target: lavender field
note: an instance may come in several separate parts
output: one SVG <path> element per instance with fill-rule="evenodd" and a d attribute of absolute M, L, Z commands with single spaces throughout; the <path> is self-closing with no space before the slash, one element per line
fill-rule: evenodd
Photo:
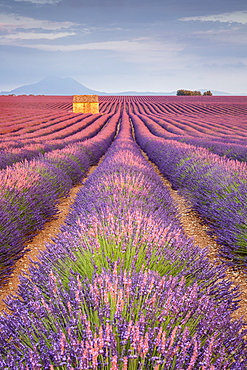
<path fill-rule="evenodd" d="M 232 317 L 239 305 L 240 292 L 226 275 L 228 268 L 247 275 L 247 97 L 233 97 L 99 96 L 100 114 L 72 113 L 72 97 L 52 96 L 1 96 L 0 104 L 0 283 L 3 288 L 11 279 L 17 263 L 28 250 L 28 242 L 43 229 L 45 224 L 58 216 L 58 204 L 75 185 L 82 184 L 67 218 L 52 243 L 47 243 L 37 262 L 31 264 L 29 274 L 23 275 L 16 295 L 8 298 L 6 311 L 0 314 L 0 369 L 33 370 L 76 370 L 93 369 L 122 370 L 243 370 L 247 368 L 247 333 L 245 319 Z M 198 247 L 183 229 L 178 208 L 163 178 L 179 193 L 207 227 L 208 233 L 218 242 L 217 261 L 212 261 L 208 256 L 208 249 Z M 97 168 L 88 176 L 88 171 L 93 165 Z"/>

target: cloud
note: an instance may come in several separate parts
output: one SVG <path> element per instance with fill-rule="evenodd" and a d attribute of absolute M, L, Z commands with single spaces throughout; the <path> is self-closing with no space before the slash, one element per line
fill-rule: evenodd
<path fill-rule="evenodd" d="M 75 23 L 66 21 L 62 22 L 36 19 L 29 17 L 17 16 L 13 14 L 0 14 L 0 18 L 1 30 L 4 30 L 10 33 L 10 32 L 14 32 L 16 29 L 20 28 L 29 30 L 30 29 L 41 28 L 45 30 L 53 30 L 55 31 L 61 29 L 66 29 L 71 27 L 76 24 Z"/>
<path fill-rule="evenodd" d="M 223 42 L 229 44 L 235 45 L 235 47 L 238 45 L 245 45 L 247 44 L 246 31 L 246 26 L 241 26 L 239 27 L 232 27 L 229 29 L 221 29 L 217 30 L 213 29 L 201 31 L 194 32 L 193 34 L 198 37 L 202 39 L 213 40 L 214 42 L 218 41 Z"/>
<path fill-rule="evenodd" d="M 144 38 L 141 39 L 131 40 L 114 41 L 96 42 L 79 44 L 57 45 L 48 45 L 44 44 L 30 45 L 30 47 L 35 47 L 41 50 L 50 51 L 61 51 L 70 52 L 84 50 L 104 50 L 120 52 L 138 52 L 142 50 L 147 50 L 147 44 L 142 42 L 146 39 Z M 149 44 L 148 48 L 149 50 L 154 48 L 154 44 Z"/>
<path fill-rule="evenodd" d="M 211 15 L 205 16 L 185 17 L 178 19 L 181 21 L 200 21 L 205 22 L 207 21 L 214 22 L 235 23 L 247 24 L 247 11 L 236 11 L 234 12 L 226 13 Z"/>
<path fill-rule="evenodd" d="M 30 47 L 35 47 L 42 50 L 51 51 L 67 51 L 92 50 L 109 50 L 119 52 L 137 53 L 141 51 L 145 51 L 150 52 L 166 50 L 168 52 L 181 50 L 181 47 L 173 44 L 164 44 L 160 41 L 156 41 L 149 37 L 142 37 L 131 40 L 110 41 L 96 42 L 79 44 L 57 45 L 48 45 L 42 44 L 30 45 Z"/>
<path fill-rule="evenodd" d="M 42 4 L 40 5 L 49 4 L 56 4 L 60 2 L 62 0 L 13 0 L 16 2 L 30 2 L 34 4 Z"/>
<path fill-rule="evenodd" d="M 56 51 L 63 52 L 96 51 L 103 51 L 112 52 L 121 56 L 121 60 L 123 60 L 141 65 L 148 64 L 153 65 L 154 69 L 161 65 L 168 65 L 170 60 L 172 60 L 171 66 L 172 68 L 179 52 L 183 50 L 183 46 L 167 42 L 154 40 L 150 37 L 143 37 L 130 40 L 109 41 L 85 43 L 81 44 L 69 44 L 65 45 L 55 44 L 35 44 L 22 45 L 29 48 L 35 48 L 44 51 L 52 52 Z"/>
<path fill-rule="evenodd" d="M 0 13 L 0 29 L 1 35 L 0 44 L 3 45 L 18 46 L 22 46 L 22 40 L 30 40 L 28 41 L 44 39 L 49 40 L 53 40 L 70 36 L 74 36 L 76 34 L 72 29 L 77 25 L 68 21 L 62 22 L 52 21 L 35 19 L 30 17 L 16 16 L 12 14 L 5 15 Z"/>
<path fill-rule="evenodd" d="M 2 41 L 5 40 L 32 40 L 45 39 L 52 40 L 69 36 L 75 35 L 75 33 L 64 32 L 50 33 L 36 33 L 22 32 L 18 32 L 15 34 L 7 35 L 2 37 Z"/>
<path fill-rule="evenodd" d="M 102 59 L 100 64 L 105 63 L 111 65 L 130 65 L 130 68 L 136 68 L 136 66 L 146 71 L 154 71 L 168 69 L 170 71 L 176 67 L 181 67 L 181 63 L 188 63 L 187 57 L 182 57 L 181 53 L 184 47 L 183 45 L 162 40 L 156 40 L 150 37 L 142 37 L 128 40 L 93 42 L 74 44 L 76 43 L 59 43 L 53 42 L 47 43 L 37 40 L 37 42 L 33 41 L 32 43 L 23 41 L 22 42 L 21 46 L 27 50 L 35 50 L 40 52 L 44 52 L 47 58 L 58 57 L 63 53 L 63 61 L 67 58 L 78 58 L 81 60 L 86 60 L 86 63 L 97 56 L 95 60 Z M 18 40 L 10 40 L 17 46 L 19 46 Z"/>
<path fill-rule="evenodd" d="M 209 68 L 207 69 L 216 68 L 223 70 L 221 69 L 228 69 L 232 71 L 235 70 L 246 70 L 247 68 L 247 64 L 246 64 L 242 62 L 236 62 L 234 63 L 221 63 L 219 64 L 215 63 L 209 64 L 211 63 L 205 63 L 201 66 L 204 68 Z"/>

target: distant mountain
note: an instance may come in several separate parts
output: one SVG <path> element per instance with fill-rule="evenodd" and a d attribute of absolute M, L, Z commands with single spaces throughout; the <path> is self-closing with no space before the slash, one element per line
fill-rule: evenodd
<path fill-rule="evenodd" d="M 159 92 L 143 92 L 131 91 L 123 92 L 109 93 L 93 90 L 86 87 L 72 78 L 63 78 L 51 76 L 47 77 L 36 83 L 19 87 L 10 91 L 4 91 L 0 93 L 2 95 L 14 94 L 17 95 L 27 95 L 31 94 L 36 95 L 65 95 L 65 96 L 90 94 L 103 95 L 176 95 L 176 92 L 161 93 Z"/>
<path fill-rule="evenodd" d="M 102 95 L 107 93 L 102 93 L 98 91 L 93 90 L 86 87 L 75 80 L 69 77 L 67 78 L 63 78 L 51 76 L 52 77 L 47 77 L 36 83 L 22 86 L 8 92 L 1 92 L 1 95 L 11 94 L 20 95 L 27 94 L 27 95 L 31 94 L 36 95 L 66 95 L 64 96 L 93 94 Z"/>
<path fill-rule="evenodd" d="M 7 91 L 0 92 L 0 95 L 6 95 L 10 94 L 21 95 L 27 95 L 31 94 L 36 95 L 59 95 L 69 96 L 76 95 L 89 95 L 93 94 L 98 95 L 113 95 L 126 96 L 141 95 L 152 96 L 156 95 L 175 96 L 177 91 L 169 92 L 141 92 L 133 91 L 119 92 L 109 93 L 93 90 L 88 88 L 72 78 L 69 77 L 65 78 L 51 76 L 47 77 L 36 83 L 22 86 L 7 92 Z M 228 96 L 235 95 L 229 93 L 218 91 L 210 90 L 215 95 L 230 95 Z M 199 89 L 202 93 L 209 89 Z M 237 95 L 247 95 L 247 94 L 234 94 Z"/>

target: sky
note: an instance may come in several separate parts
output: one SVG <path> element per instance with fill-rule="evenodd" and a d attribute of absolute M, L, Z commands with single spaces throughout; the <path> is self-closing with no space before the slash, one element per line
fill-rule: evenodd
<path fill-rule="evenodd" d="M 171 92 L 179 89 L 198 90 L 202 89 L 222 91 L 234 94 L 247 93 L 247 0 L 241 0 L 29 0 L 0 0 L 0 91 L 8 91 L 20 86 L 37 82 L 48 76 L 71 77 L 91 89 L 99 91 L 110 92 L 134 91 Z"/>

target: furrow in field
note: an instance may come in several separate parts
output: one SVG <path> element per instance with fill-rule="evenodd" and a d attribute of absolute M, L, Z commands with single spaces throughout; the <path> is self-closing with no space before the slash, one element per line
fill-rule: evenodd
<path fill-rule="evenodd" d="M 246 164 L 236 161 L 220 157 L 215 154 L 211 154 L 208 150 L 191 146 L 171 140 L 167 140 L 157 137 L 150 132 L 137 115 L 130 114 L 132 120 L 136 131 L 136 137 L 139 144 L 161 171 L 171 182 L 173 187 L 190 200 L 193 205 L 193 209 L 199 212 L 202 217 L 208 224 L 213 231 L 219 244 L 224 246 L 220 253 L 221 257 L 229 259 L 228 264 L 234 266 L 240 265 L 243 270 L 246 269 L 246 243 L 245 239 L 246 221 Z"/>
<path fill-rule="evenodd" d="M 17 294 L 18 286 L 20 282 L 20 275 L 27 274 L 32 261 L 37 261 L 39 256 L 40 252 L 44 251 L 47 243 L 52 243 L 54 239 L 59 232 L 60 231 L 60 227 L 64 224 L 65 220 L 71 209 L 71 207 L 79 191 L 83 186 L 85 182 L 88 178 L 94 171 L 102 161 L 103 157 L 102 157 L 97 165 L 91 166 L 88 171 L 87 175 L 83 179 L 81 183 L 72 187 L 67 197 L 60 199 L 58 205 L 57 203 L 58 212 L 57 216 L 54 220 L 46 222 L 42 230 L 30 241 L 25 246 L 30 250 L 24 254 L 16 263 L 13 271 L 6 285 L 0 287 L 0 313 L 4 310 L 6 311 L 6 305 L 4 301 L 10 294 Z"/>
<path fill-rule="evenodd" d="M 73 185 L 77 184 L 84 176 L 91 165 L 95 165 L 108 148 L 115 136 L 119 117 L 119 112 L 112 117 L 101 131 L 91 139 L 86 140 L 81 144 L 77 144 L 64 149 L 51 152 L 39 159 L 35 159 L 29 162 L 18 163 L 0 172 L 1 182 L 1 212 L 0 225 L 1 236 L 0 273 L 2 281 L 6 280 L 11 272 L 12 267 L 25 251 L 24 244 L 34 236 L 38 231 L 42 229 L 46 221 L 53 218 L 57 211 L 56 205 L 60 197 L 66 196 Z"/>
<path fill-rule="evenodd" d="M 164 184 L 168 188 L 173 199 L 176 205 L 176 208 L 178 212 L 178 216 L 181 222 L 183 230 L 188 237 L 192 239 L 194 244 L 199 247 L 208 249 L 207 255 L 211 262 L 216 265 L 223 265 L 224 262 L 219 259 L 219 251 L 222 247 L 216 241 L 214 237 L 209 235 L 209 228 L 203 221 L 198 212 L 194 211 L 188 201 L 175 190 L 170 182 L 160 171 L 155 163 L 151 161 L 146 153 L 142 150 L 143 155 L 149 163 L 151 163 L 156 173 L 158 173 Z M 247 284 L 246 275 L 243 271 L 235 269 L 231 267 L 226 267 L 226 276 L 234 285 L 239 287 L 240 297 L 239 308 L 233 314 L 233 319 L 243 318 L 245 323 L 247 324 Z M 133 138 L 135 135 L 133 125 L 132 127 Z"/>
<path fill-rule="evenodd" d="M 142 151 L 142 153 L 147 160 L 152 164 L 156 172 L 161 178 L 164 184 L 169 190 L 178 210 L 178 216 L 181 222 L 183 230 L 188 237 L 192 239 L 194 244 L 199 247 L 208 249 L 207 255 L 211 262 L 216 265 L 223 265 L 223 262 L 218 257 L 219 251 L 221 247 L 215 240 L 215 239 L 208 234 L 209 227 L 203 224 L 203 221 L 198 213 L 194 211 L 186 199 L 178 193 L 178 191 L 173 189 L 171 183 L 162 174 L 154 163 L 150 161 L 146 153 Z M 226 270 L 226 276 L 234 285 L 239 287 L 240 297 L 239 308 L 234 312 L 232 316 L 234 319 L 238 319 L 242 317 L 247 326 L 247 284 L 246 275 L 243 271 L 234 269 L 229 266 Z"/>

